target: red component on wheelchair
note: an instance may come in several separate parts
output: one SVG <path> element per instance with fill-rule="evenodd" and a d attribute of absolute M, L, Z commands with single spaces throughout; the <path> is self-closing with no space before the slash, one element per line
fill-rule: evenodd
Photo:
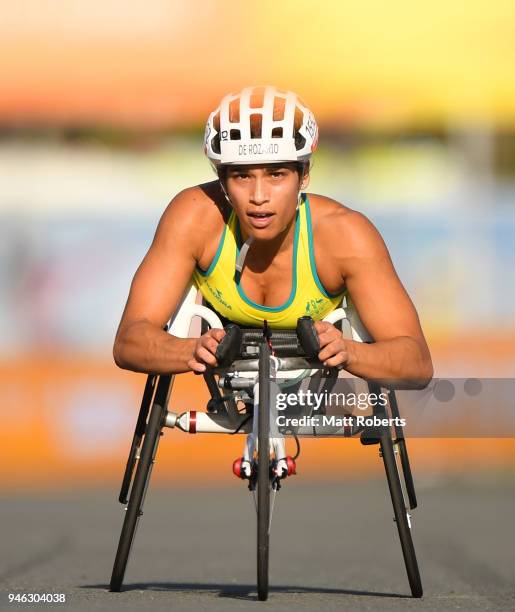
<path fill-rule="evenodd" d="M 275 472 L 280 479 L 283 479 L 291 475 L 296 475 L 296 462 L 292 457 L 288 455 L 279 460 L 286 462 L 286 471 L 283 467 L 281 475 L 277 471 Z"/>
<path fill-rule="evenodd" d="M 286 456 L 286 460 L 288 471 L 288 476 L 297 474 L 296 473 L 296 463 L 294 459 L 290 456 Z"/>
<path fill-rule="evenodd" d="M 245 472 L 242 467 L 243 463 L 243 457 L 240 457 L 233 462 L 233 466 L 232 469 L 234 474 L 239 478 L 243 479 L 247 479 L 248 478 Z"/>

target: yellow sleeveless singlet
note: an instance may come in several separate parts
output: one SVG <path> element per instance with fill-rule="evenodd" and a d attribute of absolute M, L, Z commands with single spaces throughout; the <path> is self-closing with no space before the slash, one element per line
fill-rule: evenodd
<path fill-rule="evenodd" d="M 233 209 L 225 226 L 214 259 L 206 272 L 196 266 L 192 281 L 201 292 L 205 300 L 223 317 L 244 326 L 261 327 L 265 319 L 272 328 L 295 328 L 299 317 L 308 315 L 319 321 L 341 304 L 345 291 L 339 294 L 331 294 L 326 291 L 319 280 L 315 264 L 310 207 L 308 196 L 304 193 L 300 205 L 296 213 L 292 263 L 292 285 L 289 299 L 281 306 L 269 307 L 258 304 L 248 298 L 240 284 L 239 274 L 234 267 L 242 243 L 238 218 Z"/>

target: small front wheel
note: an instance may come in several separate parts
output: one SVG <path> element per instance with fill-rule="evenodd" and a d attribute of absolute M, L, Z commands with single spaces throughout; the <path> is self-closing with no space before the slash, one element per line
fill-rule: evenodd
<path fill-rule="evenodd" d="M 270 438 L 270 348 L 264 339 L 260 344 L 259 359 L 259 379 L 258 431 L 257 474 L 257 580 L 258 600 L 263 601 L 267 600 L 269 587 L 268 583 L 269 549 L 270 503 Z"/>

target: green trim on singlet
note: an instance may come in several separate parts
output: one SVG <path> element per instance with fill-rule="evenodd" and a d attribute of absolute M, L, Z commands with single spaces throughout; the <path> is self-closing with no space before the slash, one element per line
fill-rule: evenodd
<path fill-rule="evenodd" d="M 314 252 L 314 243 L 312 227 L 311 212 L 308 195 L 306 193 L 304 199 L 306 207 L 306 215 L 308 235 L 309 256 L 313 278 L 319 290 L 325 297 L 332 298 L 337 297 L 342 294 L 336 294 L 328 292 L 323 286 L 318 276 Z"/>
<path fill-rule="evenodd" d="M 218 261 L 224 245 L 227 229 L 227 224 L 225 224 L 215 255 L 210 265 L 206 271 L 203 271 L 197 264 L 196 269 L 201 275 L 205 277 L 210 275 L 214 269 Z"/>
<path fill-rule="evenodd" d="M 293 302 L 295 298 L 297 289 L 297 261 L 298 243 L 300 227 L 299 211 L 297 209 L 296 213 L 292 260 L 292 282 L 291 291 L 288 300 L 282 305 L 275 307 L 268 307 L 253 301 L 245 295 L 243 288 L 240 283 L 241 278 L 241 274 L 237 273 L 236 287 L 241 298 L 249 305 L 265 312 L 279 312 L 289 307 Z M 236 261 L 240 253 L 240 246 L 242 242 L 239 220 L 237 217 L 236 222 Z"/>

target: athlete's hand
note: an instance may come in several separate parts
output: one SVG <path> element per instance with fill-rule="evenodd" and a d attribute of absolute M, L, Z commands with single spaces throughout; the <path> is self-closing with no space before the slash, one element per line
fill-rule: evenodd
<path fill-rule="evenodd" d="M 219 343 L 226 333 L 223 329 L 211 329 L 198 338 L 193 353 L 192 357 L 187 363 L 188 367 L 195 373 L 201 373 L 205 372 L 208 366 L 216 366 L 217 364 L 215 354 Z"/>
<path fill-rule="evenodd" d="M 323 321 L 315 321 L 314 326 L 317 333 L 321 349 L 318 355 L 319 360 L 327 367 L 345 367 L 349 360 L 349 354 L 346 342 L 341 331 L 336 328 L 333 324 Z"/>

